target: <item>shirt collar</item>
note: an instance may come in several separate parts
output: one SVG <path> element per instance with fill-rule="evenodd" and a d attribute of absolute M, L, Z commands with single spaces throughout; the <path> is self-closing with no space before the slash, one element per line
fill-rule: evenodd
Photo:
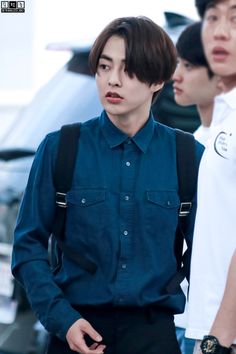
<path fill-rule="evenodd" d="M 110 148 L 116 147 L 127 141 L 127 139 L 131 139 L 139 148 L 142 152 L 146 153 L 148 147 L 153 135 L 154 129 L 154 124 L 155 124 L 153 115 L 151 112 L 149 118 L 143 128 L 137 132 L 135 136 L 131 138 L 129 138 L 127 134 L 124 133 L 115 126 L 108 117 L 105 111 L 103 111 L 100 117 L 100 123 L 103 134 Z"/>
<path fill-rule="evenodd" d="M 227 106 L 232 107 L 230 108 L 235 109 L 236 107 L 236 88 L 235 88 L 230 91 L 226 93 L 223 93 L 218 96 L 216 96 L 215 100 L 219 102 L 225 102 Z"/>
<path fill-rule="evenodd" d="M 213 112 L 212 122 L 211 126 L 215 126 L 222 123 L 228 116 L 230 110 L 234 110 L 236 107 L 236 99 L 235 101 L 236 93 L 236 88 L 226 93 L 223 93 L 215 97 L 215 102 Z"/>

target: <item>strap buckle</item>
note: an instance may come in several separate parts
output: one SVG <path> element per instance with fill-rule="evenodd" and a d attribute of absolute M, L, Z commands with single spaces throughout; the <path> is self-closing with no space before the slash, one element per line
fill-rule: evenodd
<path fill-rule="evenodd" d="M 192 205 L 192 203 L 190 202 L 184 202 L 180 204 L 179 212 L 179 216 L 182 217 L 187 216 L 190 212 Z"/>
<path fill-rule="evenodd" d="M 67 208 L 66 193 L 58 192 L 56 192 L 56 203 L 58 206 L 63 208 Z"/>

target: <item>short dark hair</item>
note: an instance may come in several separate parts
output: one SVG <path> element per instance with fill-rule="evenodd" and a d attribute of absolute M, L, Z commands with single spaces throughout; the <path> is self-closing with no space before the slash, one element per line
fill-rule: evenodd
<path fill-rule="evenodd" d="M 96 75 L 98 62 L 105 45 L 109 38 L 116 35 L 124 39 L 126 48 L 126 68 L 127 72 L 130 77 L 136 76 L 140 81 L 151 85 L 155 83 L 159 83 L 168 81 L 171 79 L 176 67 L 176 49 L 171 39 L 163 29 L 147 17 L 140 16 L 138 17 L 124 17 L 116 19 L 106 26 L 104 30 L 100 34 L 95 41 L 90 52 L 89 59 L 89 63 L 92 73 Z"/>
<path fill-rule="evenodd" d="M 181 34 L 178 39 L 176 43 L 177 53 L 178 51 L 178 56 L 196 66 L 202 66 L 206 67 L 208 71 L 209 77 L 212 77 L 213 75 L 205 56 L 201 36 L 201 32 L 202 22 L 197 22 L 192 24 L 185 28 L 185 29 Z"/>
<path fill-rule="evenodd" d="M 219 2 L 224 1 L 222 0 L 195 0 L 195 4 L 199 15 L 200 15 L 201 18 L 203 18 L 206 11 L 209 7 Z"/>

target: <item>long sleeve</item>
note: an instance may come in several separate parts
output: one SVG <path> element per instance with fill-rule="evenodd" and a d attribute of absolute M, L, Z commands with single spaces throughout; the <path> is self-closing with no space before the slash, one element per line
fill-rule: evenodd
<path fill-rule="evenodd" d="M 64 339 L 68 329 L 80 316 L 71 306 L 61 290 L 54 281 L 51 269 L 48 260 L 48 242 L 51 232 L 54 214 L 55 193 L 52 182 L 53 174 L 53 155 L 56 147 L 55 138 L 52 142 L 52 134 L 47 136 L 40 146 L 36 154 L 31 171 L 20 209 L 15 232 L 15 237 L 13 251 L 12 270 L 14 275 L 21 283 L 24 287 L 31 305 L 39 319 L 48 331 L 55 333 L 60 337 Z"/>

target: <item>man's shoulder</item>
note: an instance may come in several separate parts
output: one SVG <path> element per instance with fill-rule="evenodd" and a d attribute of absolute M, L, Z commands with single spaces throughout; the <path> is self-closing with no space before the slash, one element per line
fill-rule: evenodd
<path fill-rule="evenodd" d="M 98 117 L 96 117 L 88 120 L 82 123 L 81 124 L 81 129 L 83 130 L 87 130 L 91 129 L 89 130 L 96 129 L 99 125 L 100 127 L 100 116 Z"/>
<path fill-rule="evenodd" d="M 173 127 L 172 129 L 171 127 L 159 122 L 158 120 L 154 119 L 154 123 L 157 128 L 162 130 L 169 131 L 174 131 Z"/>
<path fill-rule="evenodd" d="M 176 140 L 176 129 L 155 121 L 155 125 L 157 134 L 161 134 L 163 136 L 169 136 L 167 137 L 175 142 Z M 194 138 L 193 134 L 189 133 L 188 134 L 192 135 L 194 139 L 196 155 L 197 155 L 197 160 L 199 161 L 204 151 L 204 146 L 198 141 Z M 186 133 L 187 132 L 181 131 L 184 133 Z"/>
<path fill-rule="evenodd" d="M 67 124 L 69 125 L 67 126 L 71 125 L 71 126 L 73 130 L 73 125 L 74 127 L 79 124 L 80 124 L 80 127 L 81 131 L 92 130 L 99 126 L 99 117 L 95 117 L 84 122 L 79 122 L 71 124 Z M 61 129 L 54 131 L 47 134 L 42 142 L 47 144 L 48 143 L 53 145 L 57 145 L 59 142 L 60 135 Z"/>
<path fill-rule="evenodd" d="M 157 134 L 165 136 L 166 135 L 168 135 L 170 138 L 175 139 L 175 133 L 176 133 L 174 128 L 168 126 L 155 120 L 154 123 L 155 130 Z"/>
<path fill-rule="evenodd" d="M 157 121 L 155 121 L 155 129 L 157 133 L 158 134 L 169 135 L 172 139 L 176 139 L 176 130 L 180 131 L 180 132 L 189 134 L 194 136 L 193 134 L 179 129 L 177 128 L 173 128 Z M 196 143 L 196 147 L 197 146 L 199 147 L 203 145 L 201 144 L 200 144 L 195 138 Z"/>

